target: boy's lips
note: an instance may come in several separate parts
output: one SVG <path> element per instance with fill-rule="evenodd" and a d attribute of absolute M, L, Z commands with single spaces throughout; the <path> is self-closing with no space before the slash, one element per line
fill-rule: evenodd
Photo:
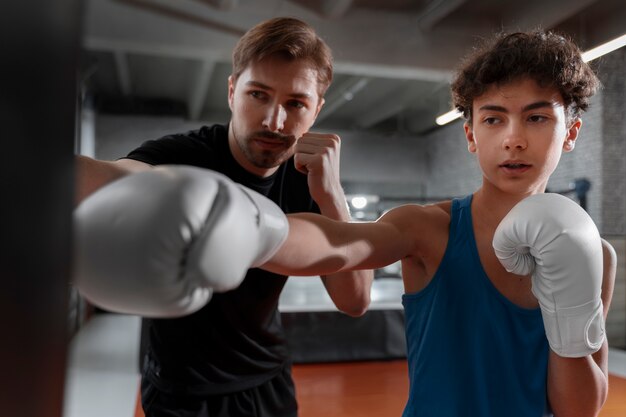
<path fill-rule="evenodd" d="M 507 161 L 500 164 L 499 167 L 508 173 L 521 173 L 526 171 L 531 168 L 532 165 L 527 163 L 523 161 L 515 160 Z"/>

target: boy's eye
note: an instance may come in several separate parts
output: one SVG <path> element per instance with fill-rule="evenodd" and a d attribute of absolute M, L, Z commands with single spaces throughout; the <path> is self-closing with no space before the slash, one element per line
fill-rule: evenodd
<path fill-rule="evenodd" d="M 541 122 L 547 119 L 545 116 L 539 115 L 531 115 L 528 119 L 529 121 L 534 122 Z"/>
<path fill-rule="evenodd" d="M 484 117 L 483 123 L 487 124 L 488 125 L 492 125 L 496 124 L 500 122 L 500 119 L 499 119 L 495 117 L 486 117 L 485 119 Z"/>

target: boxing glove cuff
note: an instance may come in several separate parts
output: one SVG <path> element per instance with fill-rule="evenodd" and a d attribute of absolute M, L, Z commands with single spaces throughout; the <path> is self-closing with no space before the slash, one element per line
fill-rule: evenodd
<path fill-rule="evenodd" d="M 250 267 L 257 267 L 262 265 L 270 259 L 285 241 L 288 235 L 289 225 L 286 216 L 278 206 L 270 200 L 247 188 L 242 187 L 242 189 L 256 209 L 257 221 L 259 232 L 258 252 Z"/>
<path fill-rule="evenodd" d="M 603 315 L 603 304 L 600 298 L 579 306 L 564 308 L 554 311 L 541 306 L 542 315 L 547 338 L 551 349 L 560 356 L 567 357 L 583 357 L 594 353 L 599 350 L 605 339 L 605 331 Z"/>

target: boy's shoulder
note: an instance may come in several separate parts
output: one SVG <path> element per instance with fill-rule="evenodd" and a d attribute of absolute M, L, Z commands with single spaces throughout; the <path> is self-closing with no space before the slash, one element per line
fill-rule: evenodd
<path fill-rule="evenodd" d="M 406 232 L 411 235 L 416 242 L 418 247 L 421 246 L 420 241 L 430 242 L 438 237 L 447 239 L 449 230 L 451 207 L 451 201 L 444 201 L 436 203 L 423 205 L 417 204 L 407 204 L 395 208 L 385 215 L 387 221 L 394 223 L 398 229 Z"/>
<path fill-rule="evenodd" d="M 409 240 L 412 248 L 410 256 L 403 261 L 403 269 L 406 268 L 407 274 L 405 281 L 405 290 L 410 293 L 423 289 L 434 275 L 445 252 L 449 236 L 451 213 L 451 201 L 445 201 L 437 203 L 425 205 L 412 204 L 398 207 L 394 211 L 395 218 L 393 220 L 397 229 L 402 231 L 403 235 Z"/>
<path fill-rule="evenodd" d="M 399 220 L 404 223 L 408 223 L 419 227 L 423 222 L 423 220 L 429 220 L 449 221 L 452 202 L 450 201 L 444 201 L 430 204 L 407 204 L 396 207 L 390 210 L 386 215 Z"/>

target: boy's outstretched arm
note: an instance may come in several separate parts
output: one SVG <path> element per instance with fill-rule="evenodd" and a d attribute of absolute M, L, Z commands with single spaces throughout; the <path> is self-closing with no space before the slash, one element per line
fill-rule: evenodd
<path fill-rule="evenodd" d="M 289 235 L 282 247 L 262 268 L 280 274 L 301 276 L 330 274 L 341 271 L 378 268 L 392 263 L 411 254 L 411 241 L 406 232 L 399 226 L 392 211 L 375 222 L 359 223 L 335 221 L 320 215 L 310 213 L 288 214 L 289 226 Z"/>
<path fill-rule="evenodd" d="M 93 159 L 85 156 L 77 155 L 75 158 L 76 180 L 75 189 L 75 205 L 77 205 L 94 192 L 106 184 L 130 173 L 146 170 L 152 168 L 148 164 L 130 159 L 122 159 L 115 161 L 105 161 Z"/>

